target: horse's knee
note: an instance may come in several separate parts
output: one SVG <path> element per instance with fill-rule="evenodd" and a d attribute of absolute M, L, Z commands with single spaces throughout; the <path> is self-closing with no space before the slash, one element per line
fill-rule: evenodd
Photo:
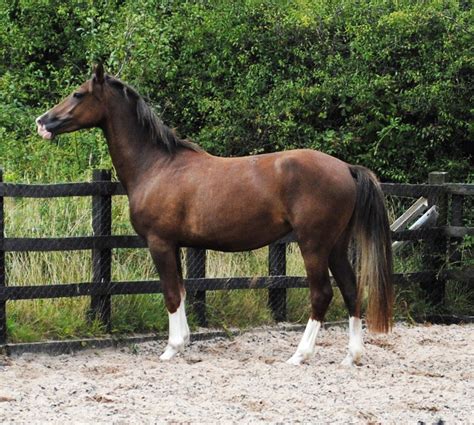
<path fill-rule="evenodd" d="M 180 293 L 175 291 L 164 291 L 164 297 L 165 305 L 168 311 L 168 312 L 172 314 L 176 312 L 180 306 L 182 301 L 182 297 Z"/>
<path fill-rule="evenodd" d="M 316 288 L 311 288 L 310 300 L 312 309 L 312 319 L 322 322 L 329 305 L 333 297 L 333 291 L 331 286 L 329 282 L 327 284 L 323 285 Z"/>

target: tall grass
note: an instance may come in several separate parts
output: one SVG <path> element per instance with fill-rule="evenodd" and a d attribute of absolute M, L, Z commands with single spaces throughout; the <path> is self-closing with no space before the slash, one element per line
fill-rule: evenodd
<path fill-rule="evenodd" d="M 99 336 L 106 332 L 99 322 L 91 322 L 87 319 L 90 302 L 90 297 L 67 298 L 23 301 L 11 301 L 7 303 L 8 332 L 10 341 L 34 341 L 48 339 L 66 339 L 76 337 Z M 75 236 L 92 234 L 90 198 L 79 197 L 52 199 L 5 199 L 5 225 L 7 237 Z M 86 282 L 91 280 L 91 252 L 87 250 L 74 252 L 22 253 L 6 253 L 7 281 L 9 285 L 41 285 Z M 223 328 L 234 327 L 246 328 L 274 322 L 267 304 L 267 290 L 262 290 L 207 291 L 207 315 L 210 326 Z M 147 295 L 112 296 L 112 332 L 118 334 L 134 332 L 162 331 L 167 328 L 168 321 L 162 294 Z M 206 277 L 255 276 L 264 276 L 268 274 L 268 247 L 253 251 L 233 254 L 207 251 Z M 113 251 L 112 268 L 112 279 L 116 281 L 158 279 L 147 249 L 118 249 Z M 407 318 L 426 315 L 431 308 L 417 284 L 410 287 L 397 290 L 396 317 Z M 287 302 L 288 320 L 297 323 L 306 323 L 310 310 L 308 289 L 288 289 Z M 473 310 L 473 293 L 457 282 L 449 282 L 447 286 L 447 304 L 458 312 L 467 314 Z M 125 197 L 114 197 L 112 210 L 113 220 L 113 234 L 133 234 L 128 217 L 128 204 Z M 408 272 L 420 269 L 421 259 L 421 248 L 415 244 L 405 249 L 402 255 L 395 259 L 395 272 Z M 290 244 L 287 248 L 287 275 L 305 276 L 304 266 L 297 244 Z M 334 299 L 327 314 L 327 320 L 340 320 L 347 316 L 342 297 L 338 289 L 334 288 Z M 393 216 L 405 206 L 396 201 L 391 206 Z M 196 322 L 191 314 L 190 325 L 195 328 Z"/>

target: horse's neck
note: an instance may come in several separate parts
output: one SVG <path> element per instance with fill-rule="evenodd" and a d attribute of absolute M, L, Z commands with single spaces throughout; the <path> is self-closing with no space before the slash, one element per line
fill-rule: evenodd
<path fill-rule="evenodd" d="M 156 162 L 161 156 L 158 148 L 147 140 L 144 129 L 139 124 L 135 114 L 131 113 L 122 106 L 111 112 L 104 125 L 103 129 L 108 145 L 110 154 L 119 179 L 128 192 L 138 181 L 140 177 L 148 168 L 151 164 Z"/>

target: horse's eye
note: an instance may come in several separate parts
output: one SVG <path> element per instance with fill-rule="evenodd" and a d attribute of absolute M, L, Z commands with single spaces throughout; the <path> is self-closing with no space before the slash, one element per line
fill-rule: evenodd
<path fill-rule="evenodd" d="M 79 92 L 75 92 L 73 95 L 74 98 L 79 99 L 80 99 L 84 97 L 84 93 Z"/>

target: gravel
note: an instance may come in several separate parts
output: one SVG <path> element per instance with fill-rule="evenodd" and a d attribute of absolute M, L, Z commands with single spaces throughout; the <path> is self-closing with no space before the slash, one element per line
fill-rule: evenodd
<path fill-rule="evenodd" d="M 396 423 L 474 423 L 474 325 L 428 326 L 409 326 L 399 323 L 390 335 L 366 335 L 366 354 L 360 366 L 349 368 L 339 366 L 346 353 L 347 329 L 334 327 L 322 330 L 319 335 L 316 355 L 307 363 L 297 367 L 283 362 L 294 352 L 302 333 L 274 327 L 244 333 L 233 339 L 219 338 L 191 343 L 183 354 L 165 364 L 157 359 L 164 348 L 165 342 L 149 342 L 118 349 L 87 350 L 67 355 L 24 354 L 16 357 L 0 357 L 0 423 L 43 422 L 128 424 L 133 423 L 229 422 Z"/>

